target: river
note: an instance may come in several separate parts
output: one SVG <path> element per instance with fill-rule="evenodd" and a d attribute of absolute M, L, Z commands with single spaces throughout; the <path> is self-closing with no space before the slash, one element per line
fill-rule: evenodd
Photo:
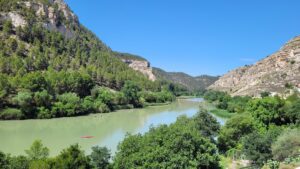
<path fill-rule="evenodd" d="M 14 155 L 25 155 L 24 150 L 29 148 L 33 141 L 38 139 L 42 140 L 43 144 L 49 148 L 51 156 L 57 155 L 62 149 L 66 148 L 72 144 L 78 143 L 87 154 L 91 151 L 91 147 L 96 145 L 108 147 L 114 155 L 117 148 L 118 143 L 124 139 L 126 133 L 143 133 L 148 131 L 150 126 L 156 126 L 160 124 L 169 124 L 175 122 L 178 116 L 185 115 L 190 117 L 196 114 L 199 107 L 199 103 L 203 99 L 178 99 L 177 101 L 168 105 L 160 106 L 154 106 L 141 109 L 120 110 L 115 112 L 104 114 L 95 114 L 87 116 L 40 120 L 8 121 L 0 121 L 0 151 Z M 217 117 L 217 120 L 222 124 L 224 124 L 225 120 Z M 91 138 L 81 138 L 86 136 L 91 136 Z"/>

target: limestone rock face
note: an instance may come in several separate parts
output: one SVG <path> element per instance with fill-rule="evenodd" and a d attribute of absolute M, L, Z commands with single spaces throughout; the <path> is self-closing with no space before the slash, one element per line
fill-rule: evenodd
<path fill-rule="evenodd" d="M 154 81 L 156 80 L 156 78 L 152 71 L 152 67 L 151 67 L 149 62 L 147 61 L 128 59 L 122 59 L 122 61 L 128 64 L 128 66 L 135 70 L 140 72 L 149 78 L 149 80 Z"/>
<path fill-rule="evenodd" d="M 51 31 L 58 31 L 64 35 L 66 36 L 64 37 L 70 38 L 74 36 L 73 28 L 78 26 L 80 25 L 77 17 L 69 8 L 66 3 L 62 0 L 49 0 L 50 6 L 49 4 L 41 3 L 40 1 L 36 0 L 26 0 L 20 2 L 20 5 L 24 6 L 29 9 L 31 9 L 35 11 L 36 18 L 38 19 L 40 24 L 41 24 L 47 29 Z M 21 14 L 21 12 L 16 10 L 17 11 L 13 11 L 6 13 L 0 13 L 0 19 L 3 20 L 11 20 L 14 27 L 19 27 L 19 26 L 23 27 L 27 25 L 26 21 Z M 54 6 L 57 6 L 57 9 L 54 8 Z"/>
<path fill-rule="evenodd" d="M 0 16 L 1 20 L 11 20 L 13 26 L 16 27 L 25 27 L 23 26 L 27 25 L 27 23 L 22 16 L 15 12 L 10 12 L 8 13 L 0 13 Z"/>
<path fill-rule="evenodd" d="M 249 66 L 245 66 L 231 71 L 226 74 L 207 89 L 212 89 L 216 90 L 225 91 L 233 95 L 242 95 L 259 96 L 261 92 L 266 91 L 270 92 L 274 94 L 280 94 L 284 95 L 287 90 L 287 84 L 292 86 L 296 88 L 300 85 L 300 35 L 291 40 L 287 43 L 277 52 L 259 61 L 253 65 Z"/>

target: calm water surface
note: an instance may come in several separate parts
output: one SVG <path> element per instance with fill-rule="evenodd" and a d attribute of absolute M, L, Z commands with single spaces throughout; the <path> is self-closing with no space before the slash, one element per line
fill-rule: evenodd
<path fill-rule="evenodd" d="M 88 153 L 91 151 L 90 148 L 95 145 L 106 146 L 111 150 L 113 154 L 115 153 L 118 143 L 123 140 L 126 133 L 143 133 L 147 131 L 151 125 L 156 126 L 160 124 L 169 124 L 175 122 L 178 116 L 183 115 L 190 117 L 196 114 L 198 110 L 198 106 L 201 99 L 181 99 L 169 105 L 149 107 L 142 109 L 121 110 L 116 112 L 104 114 L 96 114 L 88 116 L 42 120 L 9 121 L 0 121 L 0 150 L 6 153 L 10 153 L 13 155 L 17 155 L 24 154 L 24 150 L 29 148 L 34 140 L 38 139 L 42 140 L 43 144 L 50 149 L 50 155 L 57 155 L 63 149 L 68 147 L 69 145 L 77 143 Z M 224 119 L 217 118 L 220 123 L 224 124 Z M 80 138 L 83 136 L 93 136 L 93 138 Z"/>

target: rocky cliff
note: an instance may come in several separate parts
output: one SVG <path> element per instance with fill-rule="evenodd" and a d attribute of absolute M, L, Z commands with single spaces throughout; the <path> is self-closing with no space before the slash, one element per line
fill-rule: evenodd
<path fill-rule="evenodd" d="M 14 27 L 23 27 L 33 23 L 28 23 L 28 18 L 23 14 L 26 13 L 23 7 L 27 8 L 27 11 L 33 11 L 35 12 L 30 15 L 35 18 L 34 25 L 39 23 L 43 25 L 47 29 L 51 31 L 58 31 L 62 33 L 65 37 L 70 38 L 74 36 L 76 30 L 80 25 L 77 17 L 69 8 L 63 0 L 50 0 L 46 1 L 36 0 L 27 0 L 29 1 L 23 0 L 25 1 L 20 1 L 16 4 L 21 8 L 16 7 L 14 10 L 0 12 L 0 20 L 11 20 Z"/>
<path fill-rule="evenodd" d="M 144 58 L 140 56 L 135 55 L 126 53 L 114 52 L 114 55 L 119 58 L 131 68 L 135 70 L 140 72 L 148 78 L 149 80 L 154 81 L 156 80 L 156 76 L 153 73 L 152 67 L 150 66 L 150 62 L 149 62 Z"/>
<path fill-rule="evenodd" d="M 224 91 L 228 92 L 233 95 L 243 95 L 258 96 L 265 91 L 270 92 L 273 94 L 279 94 L 284 95 L 289 93 L 291 89 L 298 89 L 300 86 L 300 36 L 294 38 L 287 43 L 277 52 L 259 61 L 253 65 L 241 67 L 237 69 L 233 70 L 221 77 L 221 78 L 208 88 L 209 89 Z"/>

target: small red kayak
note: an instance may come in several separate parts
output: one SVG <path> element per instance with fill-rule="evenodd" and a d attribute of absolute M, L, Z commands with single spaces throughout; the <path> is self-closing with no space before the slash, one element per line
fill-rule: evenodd
<path fill-rule="evenodd" d="M 94 138 L 94 136 L 81 136 L 80 138 L 91 139 L 89 138 Z"/>

